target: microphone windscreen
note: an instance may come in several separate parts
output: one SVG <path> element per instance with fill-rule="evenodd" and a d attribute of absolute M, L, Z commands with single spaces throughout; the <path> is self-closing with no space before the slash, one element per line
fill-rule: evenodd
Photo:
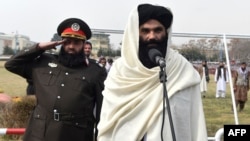
<path fill-rule="evenodd" d="M 157 64 L 156 60 L 156 56 L 161 57 L 162 57 L 162 53 L 158 50 L 153 48 L 154 49 L 150 49 L 148 53 L 149 57 L 151 61 Z"/>

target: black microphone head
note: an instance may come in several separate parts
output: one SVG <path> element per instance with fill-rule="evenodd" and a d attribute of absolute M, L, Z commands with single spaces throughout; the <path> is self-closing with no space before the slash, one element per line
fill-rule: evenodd
<path fill-rule="evenodd" d="M 154 48 L 153 48 L 151 49 L 150 49 L 148 53 L 150 60 L 156 64 L 157 64 L 156 60 L 156 56 L 161 57 L 162 57 L 162 53 L 158 50 Z"/>

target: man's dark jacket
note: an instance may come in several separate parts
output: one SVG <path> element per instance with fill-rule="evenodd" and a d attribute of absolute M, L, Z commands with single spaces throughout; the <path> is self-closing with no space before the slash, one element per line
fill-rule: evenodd
<path fill-rule="evenodd" d="M 37 104 L 29 120 L 24 137 L 24 141 L 93 141 L 94 133 L 94 128 L 99 121 L 102 101 L 102 91 L 104 88 L 104 81 L 107 75 L 105 69 L 101 68 L 98 64 L 91 62 L 88 64 L 83 64 L 82 66 L 73 68 L 66 67 L 58 62 L 58 57 L 55 55 L 44 53 L 45 52 L 35 46 L 33 47 L 22 51 L 6 62 L 5 67 L 6 69 L 27 79 L 32 79 L 36 90 Z M 96 105 L 96 110 L 93 109 Z"/>

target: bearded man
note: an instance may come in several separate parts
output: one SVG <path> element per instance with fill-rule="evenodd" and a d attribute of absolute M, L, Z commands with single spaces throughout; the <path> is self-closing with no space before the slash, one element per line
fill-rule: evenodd
<path fill-rule="evenodd" d="M 160 67 L 149 57 L 149 51 L 153 49 L 159 51 L 165 59 L 166 65 L 165 67 L 167 79 L 166 83 L 173 119 L 173 123 L 177 141 L 207 141 L 207 136 L 203 108 L 200 93 L 200 78 L 198 72 L 194 69 L 193 65 L 186 60 L 182 55 L 170 48 L 171 34 L 171 27 L 173 19 L 172 11 L 162 6 L 147 4 L 141 4 L 131 12 L 123 37 L 121 53 L 121 57 L 114 62 L 105 81 L 105 88 L 103 92 L 103 106 L 101 110 L 101 115 L 98 127 L 99 132 L 98 137 L 98 141 L 158 141 L 162 140 L 167 141 L 171 141 L 172 139 L 168 114 L 162 106 L 165 101 L 163 98 L 163 89 L 162 84 L 159 78 Z M 163 125 L 165 126 L 162 132 L 161 130 Z M 163 124 L 163 116 L 165 123 Z"/>
<path fill-rule="evenodd" d="M 7 61 L 5 65 L 6 69 L 27 79 L 32 79 L 36 90 L 37 105 L 31 115 L 24 137 L 24 141 L 92 141 L 98 132 L 96 130 L 94 137 L 94 126 L 98 124 L 102 100 L 102 96 L 101 92 L 105 88 L 103 83 L 106 77 L 106 71 L 97 64 L 90 61 L 86 61 L 83 49 L 85 41 L 91 37 L 91 32 L 89 27 L 83 20 L 76 18 L 69 18 L 60 23 L 57 29 L 58 35 L 62 36 L 62 41 L 39 43 L 32 47 L 24 50 L 17 54 Z M 57 56 L 45 53 L 46 50 L 52 49 L 59 45 L 62 45 L 59 55 Z M 93 113 L 95 105 L 97 112 Z"/>
<path fill-rule="evenodd" d="M 239 110 L 240 112 L 244 109 L 245 105 L 245 104 L 248 99 L 249 83 L 249 71 L 246 66 L 247 66 L 246 62 L 242 62 L 240 67 L 235 71 L 234 78 L 234 83 L 233 83 L 235 94 L 236 108 L 239 104 Z"/>
<path fill-rule="evenodd" d="M 210 79 L 209 74 L 209 70 L 207 65 L 207 61 L 202 61 L 202 63 L 200 67 L 199 66 L 198 71 L 199 73 L 201 78 L 200 87 L 201 93 L 203 96 L 204 98 L 207 90 L 207 82 L 208 84 Z"/>
<path fill-rule="evenodd" d="M 229 81 L 229 76 L 227 68 L 225 66 L 223 61 L 221 61 L 220 60 L 219 65 L 216 69 L 215 72 L 214 79 L 216 83 L 216 98 L 225 98 L 226 96 L 226 88 L 227 84 Z"/>

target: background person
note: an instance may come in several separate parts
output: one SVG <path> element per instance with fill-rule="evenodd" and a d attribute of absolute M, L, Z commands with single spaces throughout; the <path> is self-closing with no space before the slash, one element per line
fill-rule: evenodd
<path fill-rule="evenodd" d="M 102 100 L 102 95 L 101 93 L 104 87 L 103 81 L 105 80 L 106 76 L 105 69 L 101 68 L 98 64 L 89 62 L 89 65 L 85 60 L 83 49 L 84 42 L 91 37 L 91 32 L 89 27 L 83 20 L 76 18 L 69 18 L 60 23 L 57 29 L 58 35 L 62 36 L 62 41 L 47 42 L 43 43 L 38 43 L 31 48 L 21 51 L 6 62 L 5 67 L 6 69 L 23 77 L 26 79 L 32 79 L 36 90 L 35 95 L 37 99 L 37 104 L 30 118 L 24 137 L 24 141 L 93 141 L 94 135 L 94 125 L 98 124 Z M 46 54 L 45 51 L 54 48 L 59 45 L 62 45 L 59 55 Z M 94 117 L 93 111 L 96 104 L 96 117 Z M 99 131 L 95 131 L 96 135 Z"/>
<path fill-rule="evenodd" d="M 200 75 L 201 79 L 200 86 L 201 92 L 203 96 L 204 98 L 207 90 L 207 82 L 208 84 L 210 79 L 209 74 L 209 70 L 207 65 L 207 61 L 202 61 L 202 63 L 200 67 L 199 66 L 198 71 Z"/>
<path fill-rule="evenodd" d="M 111 68 L 113 63 L 113 59 L 112 58 L 108 58 L 107 61 L 106 66 L 105 67 L 107 72 L 109 72 Z"/>
<path fill-rule="evenodd" d="M 98 61 L 94 59 L 90 58 L 92 51 L 92 43 L 90 41 L 86 41 L 84 45 L 84 46 L 83 50 L 86 57 L 86 62 L 92 61 L 90 62 L 94 63 L 98 63 Z"/>
<path fill-rule="evenodd" d="M 100 57 L 98 62 L 100 66 L 106 69 L 105 67 L 106 65 L 106 58 L 102 56 Z"/>
<path fill-rule="evenodd" d="M 249 85 L 249 72 L 246 67 L 246 62 L 242 62 L 240 67 L 235 71 L 234 76 L 234 83 L 233 83 L 235 94 L 236 106 L 237 108 L 239 104 L 239 111 L 242 111 L 244 109 L 246 101 L 248 100 L 247 95 L 248 97 Z"/>
<path fill-rule="evenodd" d="M 160 141 L 162 134 L 164 141 L 171 141 L 172 139 L 169 121 L 167 112 L 163 115 L 163 101 L 163 88 L 159 78 L 160 67 L 149 59 L 148 51 L 153 48 L 160 52 L 165 59 L 166 63 L 167 87 L 168 95 L 170 99 L 170 106 L 172 113 L 174 127 L 177 141 L 207 141 L 207 135 L 204 115 L 202 102 L 200 94 L 200 78 L 198 72 L 194 69 L 193 65 L 186 60 L 182 55 L 170 48 L 171 34 L 171 28 L 173 17 L 172 12 L 167 8 L 161 6 L 148 4 L 142 4 L 131 11 L 125 30 L 121 50 L 121 57 L 114 62 L 105 82 L 105 88 L 103 92 L 103 106 L 101 110 L 101 118 L 98 126 L 99 132 L 98 137 L 98 141 L 138 141 L 142 140 L 151 141 Z M 163 116 L 165 117 L 165 121 L 163 132 L 161 132 L 162 122 Z"/>
<path fill-rule="evenodd" d="M 227 68 L 224 66 L 224 62 L 220 61 L 219 64 L 219 65 L 216 69 L 215 71 L 214 80 L 216 83 L 216 98 L 225 98 L 226 94 L 226 83 L 230 82 L 229 81 L 229 77 Z"/>
<path fill-rule="evenodd" d="M 84 45 L 84 52 L 86 57 L 89 58 L 90 58 L 90 57 L 92 50 L 92 43 L 90 41 L 86 41 Z"/>

